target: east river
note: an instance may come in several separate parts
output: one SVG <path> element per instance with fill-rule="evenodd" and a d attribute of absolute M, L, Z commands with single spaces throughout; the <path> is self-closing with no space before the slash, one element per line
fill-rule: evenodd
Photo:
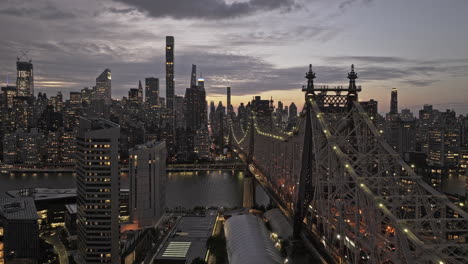
<path fill-rule="evenodd" d="M 190 209 L 196 206 L 212 206 L 232 208 L 242 206 L 244 172 L 240 171 L 219 171 L 169 172 L 166 193 L 166 203 L 168 208 L 172 208 L 181 207 Z M 5 192 L 13 189 L 30 188 L 76 188 L 76 176 L 70 173 L 28 174 L 17 173 L 15 174 L 0 174 L 0 197 L 6 197 Z M 256 196 L 257 203 L 265 205 L 268 203 L 268 198 L 261 188 L 257 185 Z M 121 178 L 121 188 L 128 188 L 128 176 L 124 174 Z"/>

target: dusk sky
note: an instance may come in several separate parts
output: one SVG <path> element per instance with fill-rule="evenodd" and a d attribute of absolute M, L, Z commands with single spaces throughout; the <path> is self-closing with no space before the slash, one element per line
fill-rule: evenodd
<path fill-rule="evenodd" d="M 161 93 L 165 96 L 164 65 L 165 35 L 175 36 L 176 93 L 182 96 L 189 85 L 191 64 L 196 64 L 206 80 L 208 102 L 222 100 L 225 106 L 225 86 L 232 86 L 233 105 L 250 100 L 252 96 L 259 95 L 289 104 L 292 100 L 302 105 L 304 94 L 299 90 L 305 82 L 304 76 L 310 62 L 314 65 L 318 85 L 347 85 L 346 75 L 353 62 L 359 75 L 358 84 L 363 86 L 361 100 L 374 99 L 379 101 L 379 112 L 388 112 L 391 87 L 399 88 L 400 109 L 406 107 L 416 111 L 426 102 L 441 110 L 454 109 L 460 114 L 468 113 L 468 15 L 468 1 L 464 0 L 255 0 L 112 0 L 1 0 L 0 5 L 0 22 L 2 35 L 0 39 L 1 75 L 0 85 L 5 86 L 8 74 L 10 84 L 16 81 L 16 57 L 20 55 L 19 49 L 30 49 L 29 56 L 34 63 L 36 92 L 46 92 L 49 96 L 61 90 L 67 98 L 69 91 L 77 91 L 86 86 L 93 86 L 96 78 L 106 67 L 112 70 L 112 96 L 117 99 L 127 94 L 128 90 L 137 86 L 138 81 L 150 76 L 159 77 Z"/>

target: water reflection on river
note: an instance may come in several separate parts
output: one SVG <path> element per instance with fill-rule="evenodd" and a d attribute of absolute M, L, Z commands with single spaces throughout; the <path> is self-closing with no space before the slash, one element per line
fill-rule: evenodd
<path fill-rule="evenodd" d="M 179 207 L 192 208 L 196 206 L 213 206 L 236 207 L 242 206 L 243 185 L 244 171 L 219 171 L 175 172 L 168 173 L 168 180 L 166 192 L 166 203 L 169 208 Z M 14 174 L 0 174 L 0 197 L 6 197 L 5 191 L 16 189 L 41 187 L 44 188 L 76 188 L 76 175 L 71 173 L 27 174 L 18 173 Z M 267 205 L 268 199 L 262 189 L 257 185 L 256 197 L 257 203 Z M 128 175 L 122 175 L 121 180 L 121 188 L 128 188 Z"/>

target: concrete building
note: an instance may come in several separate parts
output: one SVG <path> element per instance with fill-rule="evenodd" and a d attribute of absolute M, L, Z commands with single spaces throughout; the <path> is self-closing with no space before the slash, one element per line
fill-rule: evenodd
<path fill-rule="evenodd" d="M 134 148 L 130 150 L 129 168 L 130 180 L 130 203 L 131 221 L 139 226 L 139 228 L 154 226 L 165 212 L 165 198 L 167 177 L 166 170 L 166 144 L 162 141 L 157 142 L 153 141 L 142 145 L 138 145 Z"/>
<path fill-rule="evenodd" d="M 118 150 L 120 131 L 120 126 L 105 119 L 94 118 L 81 118 L 77 139 L 76 161 L 77 165 L 77 211 L 78 255 L 77 259 L 79 263 L 120 263 L 119 248 L 119 167 Z"/>
<path fill-rule="evenodd" d="M 0 198 L 0 263 L 12 263 L 35 264 L 39 257 L 39 242 L 38 215 L 33 198 L 28 197 L 26 198 Z"/>

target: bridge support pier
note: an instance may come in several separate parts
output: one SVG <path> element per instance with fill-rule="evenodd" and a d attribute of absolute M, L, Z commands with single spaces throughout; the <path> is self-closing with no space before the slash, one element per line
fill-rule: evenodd
<path fill-rule="evenodd" d="M 246 176 L 243 181 L 244 186 L 243 199 L 243 207 L 246 208 L 252 208 L 255 204 L 255 186 L 254 177 L 248 172 Z"/>

